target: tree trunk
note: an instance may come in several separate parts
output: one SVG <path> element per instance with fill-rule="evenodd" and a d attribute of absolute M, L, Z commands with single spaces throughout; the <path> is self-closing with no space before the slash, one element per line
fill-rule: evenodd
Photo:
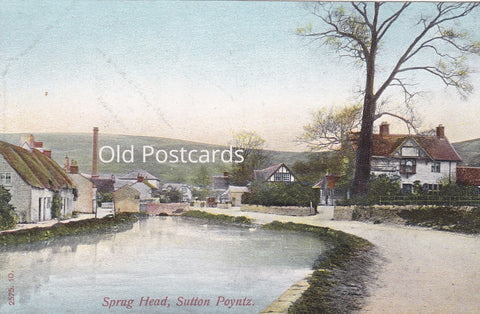
<path fill-rule="evenodd" d="M 375 110 L 375 101 L 371 95 L 366 95 L 364 101 L 362 122 L 360 136 L 358 141 L 358 145 L 355 162 L 355 171 L 352 186 L 352 195 L 366 195 L 368 188 L 368 184 L 370 176 L 371 164 L 370 166 L 371 156 L 373 124 L 373 115 L 370 113 Z"/>
<path fill-rule="evenodd" d="M 352 195 L 357 196 L 366 195 L 368 191 L 368 183 L 370 178 L 372 146 L 372 138 L 374 118 L 376 107 L 376 103 L 377 97 L 374 92 L 375 66 L 375 61 L 377 50 L 378 39 L 376 30 L 378 18 L 379 6 L 378 1 L 375 5 L 375 13 L 372 32 L 370 49 L 366 58 L 366 77 L 365 94 L 363 108 L 361 128 L 355 162 L 355 171 L 352 186 Z"/>

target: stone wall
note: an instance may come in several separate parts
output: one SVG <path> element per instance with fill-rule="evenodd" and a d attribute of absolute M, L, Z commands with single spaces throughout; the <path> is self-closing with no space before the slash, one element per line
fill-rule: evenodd
<path fill-rule="evenodd" d="M 315 214 L 315 209 L 308 207 L 286 206 L 273 206 L 251 205 L 241 205 L 241 211 L 245 211 L 258 212 L 272 214 L 284 215 L 295 216 L 306 216 Z"/>
<path fill-rule="evenodd" d="M 405 205 L 404 206 L 392 205 L 382 205 L 362 206 L 335 206 L 334 213 L 334 220 L 352 220 L 361 221 L 384 222 L 400 224 L 403 224 L 407 221 L 398 215 L 401 212 L 405 210 L 409 211 L 420 208 L 427 207 L 431 208 L 436 206 Z M 471 210 L 472 207 L 464 206 L 460 206 L 451 208 L 454 210 L 466 211 Z"/>

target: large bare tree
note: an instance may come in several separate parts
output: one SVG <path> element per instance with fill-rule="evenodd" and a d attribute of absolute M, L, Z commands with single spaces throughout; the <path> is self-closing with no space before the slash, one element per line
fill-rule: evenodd
<path fill-rule="evenodd" d="M 361 2 L 343 3 L 315 3 L 310 5 L 309 9 L 322 22 L 318 32 L 310 23 L 307 27 L 298 29 L 299 35 L 319 40 L 343 57 L 348 57 L 360 62 L 365 69 L 361 128 L 358 149 L 356 153 L 355 172 L 352 187 L 352 195 L 366 195 L 370 169 L 373 123 L 378 117 L 377 104 L 387 88 L 392 87 L 400 88 L 404 95 L 404 101 L 407 106 L 411 105 L 412 98 L 418 93 L 408 74 L 414 72 L 424 72 L 437 78 L 447 86 L 455 87 L 463 96 L 473 91 L 468 76 L 470 71 L 466 57 L 470 54 L 479 54 L 480 44 L 472 40 L 467 32 L 456 28 L 454 23 L 476 11 L 478 3 L 424 3 L 418 4 L 402 3 Z M 377 57 L 380 51 L 400 52 L 397 54 L 388 54 L 389 59 L 394 55 L 398 55 L 388 69 L 378 72 Z M 389 46 L 393 37 L 401 38 L 396 46 Z M 404 29 L 401 37 L 398 32 L 400 21 Z M 400 43 L 406 40 L 407 44 L 402 46 Z M 390 35 L 390 43 L 386 40 Z"/>

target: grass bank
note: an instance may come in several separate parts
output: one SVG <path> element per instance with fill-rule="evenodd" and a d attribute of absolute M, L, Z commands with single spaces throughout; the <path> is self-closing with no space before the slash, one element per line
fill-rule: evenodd
<path fill-rule="evenodd" d="M 206 212 L 198 210 L 189 210 L 191 211 L 184 212 L 181 216 L 189 217 L 205 219 L 224 222 L 230 223 L 243 224 L 252 224 L 252 219 L 249 218 L 245 216 L 232 216 L 221 214 L 213 214 Z"/>
<path fill-rule="evenodd" d="M 360 310 L 362 305 L 361 301 L 366 294 L 366 282 L 370 275 L 373 264 L 373 245 L 365 239 L 339 231 L 327 228 L 289 222 L 285 223 L 274 221 L 261 227 L 270 230 L 285 230 L 309 233 L 319 237 L 332 247 L 321 255 L 313 267 L 314 271 L 309 281 L 309 286 L 303 294 L 289 309 L 289 313 L 342 313 Z"/>
<path fill-rule="evenodd" d="M 1 233 L 0 236 L 0 245 L 4 246 L 28 243 L 36 241 L 43 241 L 64 236 L 81 235 L 91 233 L 96 233 L 127 230 L 132 227 L 133 223 L 138 221 L 138 215 L 131 213 L 121 213 L 111 217 L 106 217 L 99 219 L 94 218 L 82 220 L 73 221 L 65 223 L 58 223 L 49 227 L 38 227 Z"/>

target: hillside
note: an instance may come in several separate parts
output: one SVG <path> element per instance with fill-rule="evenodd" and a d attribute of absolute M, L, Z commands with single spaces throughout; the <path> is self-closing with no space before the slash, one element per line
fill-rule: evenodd
<path fill-rule="evenodd" d="M 460 156 L 462 157 L 463 161 L 462 165 L 475 166 L 480 166 L 480 139 L 471 140 L 455 143 L 452 144 Z"/>
<path fill-rule="evenodd" d="M 151 146 L 156 150 L 178 150 L 183 148 L 189 151 L 194 150 L 223 150 L 229 147 L 156 137 L 117 135 L 104 134 L 100 133 L 99 138 L 99 147 L 109 146 L 116 150 L 117 144 L 123 150 L 134 146 L 134 163 L 124 163 L 121 159 L 119 163 L 115 160 L 109 163 L 99 162 L 99 170 L 101 174 L 112 174 L 119 175 L 137 169 L 144 169 L 166 182 L 181 182 L 192 183 L 202 164 L 198 163 L 158 163 L 153 155 L 148 158 L 144 164 L 142 158 L 142 150 L 144 145 Z M 63 167 L 65 156 L 78 161 L 80 172 L 91 173 L 92 147 L 92 134 L 52 133 L 37 133 L 34 140 L 43 142 L 45 147 L 52 150 L 52 158 Z M 291 166 L 298 160 L 304 160 L 307 154 L 300 152 L 289 152 L 269 151 L 271 158 L 270 164 L 283 162 Z M 216 175 L 230 170 L 231 164 L 223 162 L 217 158 L 216 162 L 204 163 L 211 175 Z M 0 134 L 0 140 L 19 145 L 22 134 Z M 103 158 L 109 159 L 111 155 L 107 150 Z"/>

